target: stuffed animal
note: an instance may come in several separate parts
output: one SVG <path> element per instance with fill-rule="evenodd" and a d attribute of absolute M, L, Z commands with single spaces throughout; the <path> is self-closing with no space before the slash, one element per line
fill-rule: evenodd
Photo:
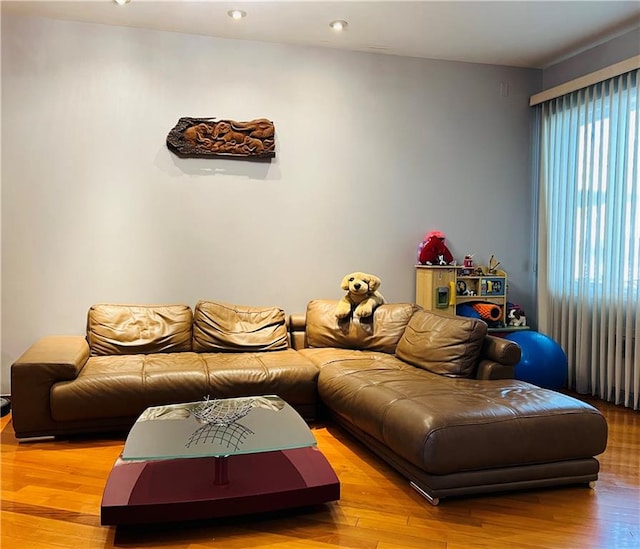
<path fill-rule="evenodd" d="M 377 290 L 381 284 L 381 280 L 377 276 L 361 272 L 353 272 L 344 277 L 340 287 L 348 293 L 341 299 L 336 307 L 335 316 L 339 319 L 343 319 L 350 315 L 353 308 L 353 313 L 354 317 L 361 318 L 371 316 L 377 306 L 385 303 L 385 299 Z"/>
<path fill-rule="evenodd" d="M 524 311 L 521 309 L 516 307 L 509 310 L 508 315 L 508 326 L 526 326 L 526 317 Z"/>
<path fill-rule="evenodd" d="M 420 244 L 418 260 L 420 264 L 427 265 L 446 265 L 455 264 L 451 253 L 445 243 L 445 235 L 439 231 L 432 231 L 425 236 L 425 240 Z"/>

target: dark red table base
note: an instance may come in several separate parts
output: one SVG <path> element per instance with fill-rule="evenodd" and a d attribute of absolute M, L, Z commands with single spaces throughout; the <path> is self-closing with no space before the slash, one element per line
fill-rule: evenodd
<path fill-rule="evenodd" d="M 340 486 L 338 478 L 323 454 L 316 447 L 230 456 L 226 461 L 228 483 L 216 484 L 215 458 L 197 458 L 155 461 L 129 462 L 118 459 L 107 481 L 101 505 L 101 524 L 106 525 L 138 524 L 206 519 L 280 510 L 293 507 L 300 507 L 338 500 L 340 496 Z"/>

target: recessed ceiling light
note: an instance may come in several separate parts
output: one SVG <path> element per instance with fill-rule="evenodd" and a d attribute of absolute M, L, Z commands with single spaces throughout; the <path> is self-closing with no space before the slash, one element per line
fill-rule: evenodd
<path fill-rule="evenodd" d="M 247 15 L 245 11 L 236 9 L 232 10 L 227 11 L 228 16 L 235 20 L 239 20 L 243 18 Z"/>
<path fill-rule="evenodd" d="M 130 2 L 130 0 L 115 0 L 113 1 L 119 5 L 123 5 L 126 4 Z"/>
<path fill-rule="evenodd" d="M 341 20 L 333 20 L 329 25 L 329 27 L 333 30 L 337 32 L 345 31 L 347 29 L 348 25 L 347 21 Z"/>

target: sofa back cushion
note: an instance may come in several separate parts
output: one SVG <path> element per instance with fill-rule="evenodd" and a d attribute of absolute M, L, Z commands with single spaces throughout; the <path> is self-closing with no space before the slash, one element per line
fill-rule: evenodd
<path fill-rule="evenodd" d="M 393 354 L 400 339 L 404 332 L 411 317 L 418 308 L 415 304 L 405 303 L 385 304 L 377 307 L 372 317 L 361 319 L 354 319 L 350 316 L 343 320 L 338 320 L 335 316 L 335 312 L 338 301 L 330 300 L 313 300 L 308 304 L 306 314 L 306 346 L 314 348 L 322 348 L 331 347 L 375 351 Z"/>
<path fill-rule="evenodd" d="M 405 331 L 397 346 L 396 356 L 408 363 L 435 373 L 451 377 L 469 377 L 473 375 L 478 362 L 484 339 L 487 333 L 487 324 L 479 319 L 460 317 L 446 316 L 422 310 L 415 313 L 409 322 Z"/>
<path fill-rule="evenodd" d="M 196 305 L 194 313 L 193 339 L 192 346 L 194 351 L 201 352 L 249 351 L 254 352 L 284 350 L 289 347 L 285 313 L 282 309 L 275 307 L 266 307 L 262 308 L 236 305 L 219 302 L 207 301 L 199 301 Z"/>
<path fill-rule="evenodd" d="M 92 356 L 163 353 L 191 351 L 192 327 L 193 317 L 191 307 L 184 305 L 135 305 L 97 304 L 89 309 L 87 323 L 87 336 Z"/>

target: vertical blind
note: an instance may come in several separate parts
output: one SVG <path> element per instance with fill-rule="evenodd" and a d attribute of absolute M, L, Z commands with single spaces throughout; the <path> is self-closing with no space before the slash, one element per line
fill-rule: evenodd
<path fill-rule="evenodd" d="M 580 393 L 587 393 L 638 410 L 640 394 L 640 369 L 635 362 L 640 355 L 640 185 L 638 167 L 640 152 L 639 125 L 639 69 L 621 75 L 546 102 L 539 105 L 540 129 L 538 288 L 539 329 L 556 340 L 566 352 L 569 364 L 569 387 Z"/>

